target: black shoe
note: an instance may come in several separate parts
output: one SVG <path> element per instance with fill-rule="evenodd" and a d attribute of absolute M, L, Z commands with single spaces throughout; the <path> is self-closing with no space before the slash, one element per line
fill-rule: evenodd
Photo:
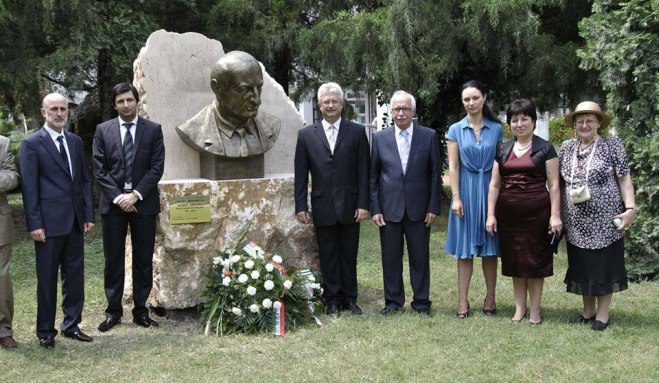
<path fill-rule="evenodd" d="M 380 314 L 386 316 L 394 314 L 400 311 L 401 309 L 398 307 L 393 307 L 385 306 L 380 312 Z"/>
<path fill-rule="evenodd" d="M 338 318 L 340 315 L 340 309 L 339 305 L 335 303 L 328 304 L 326 311 L 327 315 L 331 317 Z"/>
<path fill-rule="evenodd" d="M 429 317 L 433 316 L 432 315 L 430 309 L 431 308 L 426 308 L 422 309 L 415 309 L 414 311 L 419 314 L 425 315 Z"/>
<path fill-rule="evenodd" d="M 482 311 L 483 313 L 484 314 L 488 316 L 492 316 L 495 315 L 497 311 L 496 306 L 495 307 L 491 309 L 485 309 L 487 308 L 483 307 Z M 485 305 L 486 299 L 484 302 L 484 306 Z"/>
<path fill-rule="evenodd" d="M 106 332 L 108 331 L 117 325 L 121 323 L 121 319 L 120 318 L 116 318 L 110 317 L 108 315 L 104 321 L 99 324 L 98 329 L 101 332 Z"/>
<path fill-rule="evenodd" d="M 54 348 L 55 344 L 55 340 L 54 337 L 45 337 L 39 339 L 39 344 L 41 347 L 48 348 Z"/>
<path fill-rule="evenodd" d="M 343 309 L 351 311 L 353 315 L 361 315 L 363 314 L 363 310 L 354 302 L 350 301 L 352 302 L 345 303 L 342 305 Z"/>
<path fill-rule="evenodd" d="M 92 342 L 93 338 L 91 337 L 79 330 L 72 332 L 62 332 L 62 334 L 66 337 L 74 339 L 83 342 Z"/>
<path fill-rule="evenodd" d="M 571 323 L 576 324 L 585 324 L 594 322 L 596 317 L 595 315 L 589 318 L 584 317 L 583 315 L 579 315 L 578 317 L 571 321 Z"/>
<path fill-rule="evenodd" d="M 597 331 L 602 331 L 606 330 L 609 325 L 610 321 L 606 323 L 603 322 L 598 320 L 595 320 L 595 321 L 591 327 L 592 330 Z"/>
<path fill-rule="evenodd" d="M 469 317 L 470 315 L 470 307 L 469 302 L 467 306 L 467 311 L 465 312 L 460 313 L 459 311 L 457 312 L 456 313 L 456 317 L 459 319 L 465 319 Z"/>
<path fill-rule="evenodd" d="M 146 328 L 153 327 L 158 327 L 159 325 L 156 321 L 148 317 L 148 315 L 144 315 L 146 316 L 138 317 L 134 317 L 133 319 L 133 323 Z"/>

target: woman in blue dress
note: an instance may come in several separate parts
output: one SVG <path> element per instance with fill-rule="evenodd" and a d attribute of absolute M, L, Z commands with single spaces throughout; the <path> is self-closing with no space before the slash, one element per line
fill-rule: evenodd
<path fill-rule="evenodd" d="M 503 140 L 503 132 L 500 120 L 494 115 L 486 104 L 487 94 L 485 85 L 476 79 L 463 84 L 461 94 L 463 105 L 467 113 L 465 117 L 451 126 L 446 135 L 449 166 L 449 175 L 452 197 L 445 250 L 457 259 L 458 277 L 458 302 L 457 317 L 463 319 L 469 316 L 468 290 L 473 272 L 473 256 L 480 256 L 487 290 L 482 313 L 493 316 L 496 312 L 495 292 L 497 273 L 497 262 L 498 248 L 497 237 L 487 234 L 485 225 L 487 216 L 487 196 L 492 169 L 497 149 Z"/>

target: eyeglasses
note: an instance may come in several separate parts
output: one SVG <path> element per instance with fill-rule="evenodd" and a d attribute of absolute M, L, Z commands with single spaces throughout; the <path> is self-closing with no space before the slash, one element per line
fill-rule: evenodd
<path fill-rule="evenodd" d="M 321 103 L 326 106 L 335 105 L 340 105 L 341 103 L 341 101 L 337 100 L 323 100 Z"/>
<path fill-rule="evenodd" d="M 589 126 L 594 126 L 600 123 L 598 122 L 600 121 L 589 119 L 585 119 L 587 120 L 577 120 L 574 122 L 575 126 L 581 126 L 585 124 Z"/>
<path fill-rule="evenodd" d="M 395 107 L 397 108 L 393 108 L 392 111 L 394 114 L 405 113 L 403 114 L 408 114 L 412 112 L 412 108 L 406 107 Z"/>

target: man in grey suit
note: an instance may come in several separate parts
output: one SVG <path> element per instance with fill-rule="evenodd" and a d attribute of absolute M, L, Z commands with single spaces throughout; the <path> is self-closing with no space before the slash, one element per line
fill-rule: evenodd
<path fill-rule="evenodd" d="M 0 135 L 0 346 L 7 349 L 17 348 L 17 344 L 13 337 L 12 326 L 12 321 L 14 309 L 13 288 L 9 272 L 9 265 L 15 232 L 14 228 L 15 224 L 12 218 L 11 209 L 7 200 L 7 192 L 16 188 L 19 184 L 19 175 L 16 168 L 13 155 L 11 151 L 9 139 Z"/>
<path fill-rule="evenodd" d="M 123 315 L 122 300 L 124 286 L 125 246 L 127 230 L 130 225 L 132 250 L 133 322 L 143 327 L 157 327 L 158 323 L 149 317 L 146 303 L 152 287 L 152 260 L 155 242 L 156 216 L 161 211 L 157 185 L 164 171 L 165 148 L 160 124 L 136 116 L 139 95 L 135 87 L 127 83 L 119 83 L 112 90 L 113 104 L 119 116 L 97 126 L 93 142 L 93 158 L 94 172 L 101 189 L 99 207 L 103 225 L 103 243 L 105 259 L 104 284 L 108 304 L 105 311 L 107 317 L 98 327 L 99 331 L 104 332 L 119 324 Z"/>
<path fill-rule="evenodd" d="M 436 131 L 412 122 L 416 107 L 415 98 L 407 92 L 397 91 L 392 96 L 390 106 L 395 126 L 375 133 L 372 137 L 371 166 L 370 180 L 372 219 L 380 230 L 385 300 L 385 306 L 380 313 L 384 315 L 394 314 L 403 307 L 405 299 L 402 272 L 403 245 L 405 240 L 407 245 L 413 294 L 412 308 L 419 313 L 430 315 L 431 302 L 429 298 L 429 246 L 430 228 L 436 216 L 440 211 L 440 189 L 441 183 L 439 161 L 439 143 Z"/>

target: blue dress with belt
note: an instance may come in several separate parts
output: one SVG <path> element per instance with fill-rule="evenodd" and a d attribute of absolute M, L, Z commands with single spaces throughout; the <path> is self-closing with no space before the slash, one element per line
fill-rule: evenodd
<path fill-rule="evenodd" d="M 459 148 L 460 170 L 459 178 L 460 190 L 460 195 L 463 205 L 464 217 L 460 218 L 451 211 L 449 212 L 448 227 L 445 249 L 448 253 L 459 259 L 469 259 L 475 256 L 498 256 L 498 237 L 487 234 L 485 226 L 487 215 L 487 197 L 492 169 L 497 149 L 497 144 L 503 140 L 503 129 L 499 123 L 486 119 L 480 133 L 480 140 L 476 140 L 474 132 L 465 118 L 450 127 L 446 135 L 446 139 L 457 143 Z"/>

